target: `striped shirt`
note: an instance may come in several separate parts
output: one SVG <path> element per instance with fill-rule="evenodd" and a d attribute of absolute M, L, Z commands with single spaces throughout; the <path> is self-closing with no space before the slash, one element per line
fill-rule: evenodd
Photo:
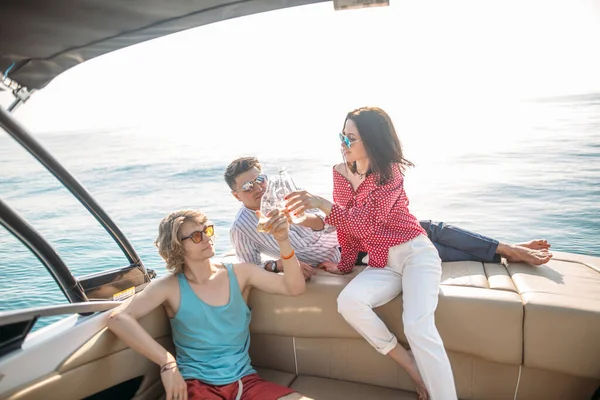
<path fill-rule="evenodd" d="M 257 231 L 258 219 L 254 211 L 242 206 L 237 215 L 230 230 L 230 239 L 235 249 L 236 255 L 240 261 L 260 265 L 262 264 L 262 255 L 275 259 L 280 259 L 280 250 L 278 244 L 272 235 Z M 340 255 L 339 246 L 336 232 L 334 227 L 326 224 L 324 230 L 316 231 L 298 224 L 290 225 L 289 239 L 297 257 L 301 261 L 314 266 L 325 261 L 340 262 Z M 313 213 L 323 219 L 324 215 L 319 211 Z"/>

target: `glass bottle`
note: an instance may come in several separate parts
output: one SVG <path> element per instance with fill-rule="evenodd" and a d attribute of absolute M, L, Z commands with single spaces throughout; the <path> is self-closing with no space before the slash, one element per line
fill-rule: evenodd
<path fill-rule="evenodd" d="M 293 180 L 287 171 L 283 167 L 279 167 L 279 176 L 280 184 L 282 188 L 283 192 L 283 197 L 287 196 L 290 193 L 298 190 Z M 305 212 L 303 211 L 298 215 L 290 214 L 291 219 L 293 224 L 298 224 L 302 222 L 307 218 Z"/>
<path fill-rule="evenodd" d="M 269 220 L 268 214 L 275 209 L 283 209 L 285 205 L 283 200 L 284 196 L 279 176 L 270 176 L 267 182 L 267 186 L 261 200 L 259 221 L 256 229 L 260 232 L 264 232 L 265 223 Z"/>

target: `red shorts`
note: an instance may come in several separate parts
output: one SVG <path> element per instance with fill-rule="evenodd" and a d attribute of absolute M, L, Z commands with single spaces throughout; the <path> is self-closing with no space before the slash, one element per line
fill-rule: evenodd
<path fill-rule="evenodd" d="M 246 376 L 241 379 L 242 383 L 242 393 L 241 400 L 276 400 L 282 397 L 295 392 L 294 390 L 265 380 L 255 373 Z M 188 400 L 206 400 L 219 399 L 235 400 L 239 390 L 239 382 L 235 382 L 227 385 L 213 385 L 204 383 L 197 380 L 187 380 Z"/>

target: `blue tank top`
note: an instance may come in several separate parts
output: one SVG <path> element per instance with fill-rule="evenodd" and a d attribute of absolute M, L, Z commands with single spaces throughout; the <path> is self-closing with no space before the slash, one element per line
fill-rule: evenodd
<path fill-rule="evenodd" d="M 200 299 L 194 292 L 183 274 L 177 274 L 181 297 L 179 309 L 175 315 L 170 321 L 173 340 L 175 345 L 178 367 L 184 379 L 196 379 L 205 383 L 216 385 L 223 385 L 233 383 L 245 376 L 256 372 L 251 365 L 248 351 L 250 343 L 249 327 L 251 316 L 251 312 L 243 298 L 232 264 L 226 264 L 229 281 L 229 302 L 222 306 L 211 306 Z"/>

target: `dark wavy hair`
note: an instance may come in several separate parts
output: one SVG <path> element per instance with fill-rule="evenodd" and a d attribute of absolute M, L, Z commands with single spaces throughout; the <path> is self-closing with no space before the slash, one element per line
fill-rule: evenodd
<path fill-rule="evenodd" d="M 369 170 L 365 173 L 368 175 L 372 173 L 379 175 L 378 185 L 384 185 L 392 179 L 393 175 L 393 167 L 395 163 L 398 166 L 402 175 L 407 168 L 414 166 L 413 163 L 404 158 L 401 144 L 392 122 L 388 114 L 380 108 L 376 107 L 361 107 L 348 113 L 344 122 L 344 127 L 347 120 L 351 120 L 355 123 L 369 159 Z M 356 163 L 352 162 L 347 165 L 353 173 L 357 173 Z"/>

